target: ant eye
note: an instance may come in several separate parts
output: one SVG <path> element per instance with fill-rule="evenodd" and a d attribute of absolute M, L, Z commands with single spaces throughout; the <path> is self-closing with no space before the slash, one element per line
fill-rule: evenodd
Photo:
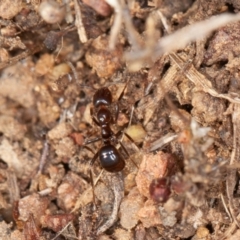
<path fill-rule="evenodd" d="M 171 193 L 171 192 L 168 179 L 164 178 L 156 178 L 158 179 L 154 179 L 150 185 L 149 188 L 150 195 L 153 200 L 160 203 L 164 203 L 168 200 Z"/>

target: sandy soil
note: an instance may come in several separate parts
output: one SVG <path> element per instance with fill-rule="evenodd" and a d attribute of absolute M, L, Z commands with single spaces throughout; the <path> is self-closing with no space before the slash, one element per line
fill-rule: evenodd
<path fill-rule="evenodd" d="M 0 211 L 0 239 L 19 240 L 53 239 L 148 240 L 154 239 L 173 240 L 187 239 L 198 240 L 240 239 L 240 220 L 239 209 L 240 203 L 239 172 L 240 150 L 240 19 L 239 15 L 240 3 L 236 0 L 184 0 L 180 1 L 148 0 L 89 0 L 41 1 L 5 0 L 0 2 Z M 109 139 L 126 165 L 122 171 L 115 165 L 110 173 L 96 155 L 103 145 L 100 127 L 95 123 L 100 121 L 99 115 L 103 109 L 109 111 L 111 119 L 109 125 L 113 134 Z M 93 98 L 102 87 L 105 94 L 108 88 L 112 97 L 112 103 L 100 107 L 93 104 Z"/>

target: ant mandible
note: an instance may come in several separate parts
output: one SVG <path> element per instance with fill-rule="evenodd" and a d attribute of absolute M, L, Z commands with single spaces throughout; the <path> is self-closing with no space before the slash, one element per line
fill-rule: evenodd
<path fill-rule="evenodd" d="M 112 95 L 110 91 L 107 87 L 103 87 L 96 91 L 93 97 L 93 105 L 95 113 L 95 116 L 93 116 L 93 112 L 91 108 L 91 113 L 93 121 L 101 128 L 101 137 L 96 139 L 87 141 L 86 145 L 87 144 L 98 141 L 98 140 L 102 139 L 103 145 L 94 156 L 90 164 L 91 166 L 97 158 L 99 158 L 101 165 L 106 171 L 111 172 L 119 172 L 124 169 L 125 165 L 125 161 L 119 152 L 114 145 L 119 143 L 127 155 L 129 155 L 127 151 L 121 142 L 117 139 L 119 134 L 121 134 L 121 130 L 116 134 L 112 131 L 111 126 L 112 123 L 116 122 L 118 115 L 118 106 L 117 106 L 115 119 L 113 116 L 110 107 L 112 103 Z"/>

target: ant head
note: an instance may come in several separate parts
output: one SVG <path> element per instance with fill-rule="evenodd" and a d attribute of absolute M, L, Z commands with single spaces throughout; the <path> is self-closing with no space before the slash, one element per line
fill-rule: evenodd
<path fill-rule="evenodd" d="M 97 108 L 102 105 L 110 105 L 112 102 L 112 95 L 109 89 L 107 88 L 102 88 L 98 90 L 97 90 L 95 94 L 94 95 L 93 100 L 93 104 L 95 108 Z"/>
<path fill-rule="evenodd" d="M 97 113 L 97 119 L 100 125 L 102 125 L 109 124 L 111 121 L 111 113 L 109 109 L 103 106 L 102 109 L 101 107 Z"/>

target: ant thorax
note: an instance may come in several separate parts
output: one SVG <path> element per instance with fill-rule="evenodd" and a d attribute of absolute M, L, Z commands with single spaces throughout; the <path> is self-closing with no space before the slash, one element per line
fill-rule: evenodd
<path fill-rule="evenodd" d="M 99 108 L 99 109 L 96 116 L 99 124 L 100 126 L 109 125 L 111 123 L 112 119 L 112 115 L 110 109 L 104 105 L 100 105 Z"/>

